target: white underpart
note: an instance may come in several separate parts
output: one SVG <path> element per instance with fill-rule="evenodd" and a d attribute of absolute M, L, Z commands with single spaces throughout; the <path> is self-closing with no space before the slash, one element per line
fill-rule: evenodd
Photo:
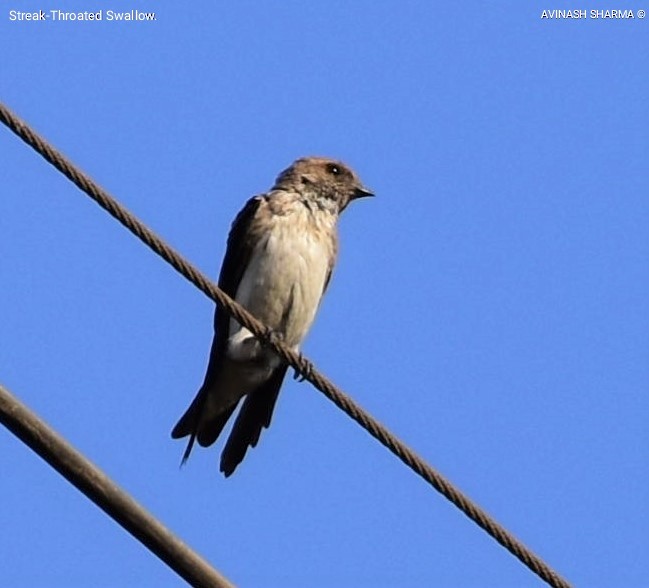
<path fill-rule="evenodd" d="M 321 299 L 328 270 L 330 249 L 327 242 L 306 230 L 306 223 L 292 215 L 282 216 L 273 217 L 273 227 L 257 245 L 241 280 L 235 298 L 263 323 L 282 335 L 286 343 L 296 349 L 304 338 L 313 321 Z M 260 347 L 250 332 L 231 318 L 229 326 L 228 357 L 238 361 L 254 360 L 259 357 Z"/>

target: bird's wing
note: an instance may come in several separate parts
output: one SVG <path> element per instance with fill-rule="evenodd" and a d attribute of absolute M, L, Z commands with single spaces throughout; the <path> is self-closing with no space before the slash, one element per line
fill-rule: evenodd
<path fill-rule="evenodd" d="M 330 282 L 334 266 L 335 265 L 338 253 L 338 238 L 336 233 L 334 232 L 332 236 L 333 240 L 332 239 L 331 253 L 328 266 L 326 275 L 323 287 L 322 295 L 320 301 L 321 302 L 328 287 Z"/>
<path fill-rule="evenodd" d="M 257 239 L 256 231 L 250 229 L 261 205 L 265 203 L 265 195 L 260 195 L 250 199 L 236 217 L 233 223 L 229 234 L 225 256 L 222 265 L 218 283 L 220 288 L 232 298 L 235 298 L 240 282 L 252 256 Z M 211 381 L 214 373 L 218 370 L 220 361 L 224 358 L 225 347 L 229 336 L 229 327 L 230 315 L 217 305 L 214 317 L 214 323 L 215 335 L 204 385 Z"/>
<path fill-rule="evenodd" d="M 265 195 L 252 197 L 238 214 L 233 223 L 229 235 L 225 254 L 219 278 L 219 287 L 231 297 L 235 297 L 240 282 L 254 249 L 255 235 L 250 229 L 259 208 L 265 201 Z M 200 422 L 206 397 L 211 386 L 218 374 L 225 356 L 225 350 L 228 338 L 229 317 L 228 313 L 217 305 L 214 320 L 215 335 L 212 344 L 208 366 L 203 384 L 190 406 L 172 430 L 172 438 L 180 438 L 191 435 L 183 460 L 184 462 L 188 457 L 194 442 Z M 225 424 L 226 417 L 220 427 L 215 427 L 218 433 Z"/>

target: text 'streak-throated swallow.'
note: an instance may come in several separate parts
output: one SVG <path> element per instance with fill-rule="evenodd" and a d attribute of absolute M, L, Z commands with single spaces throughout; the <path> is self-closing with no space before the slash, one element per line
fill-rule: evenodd
<path fill-rule="evenodd" d="M 310 327 L 330 279 L 338 248 L 337 221 L 340 214 L 353 199 L 373 195 L 350 168 L 341 162 L 321 157 L 300 158 L 279 175 L 272 189 L 267 193 L 251 198 L 237 216 L 232 226 L 219 278 L 219 287 L 279 336 L 288 345 L 297 350 Z M 244 457 L 248 447 L 257 445 L 262 428 L 270 425 L 273 410 L 288 366 L 270 349 L 264 346 L 247 330 L 217 306 L 214 321 L 215 332 L 205 379 L 194 400 L 171 432 L 173 438 L 191 436 L 182 461 L 188 458 L 195 440 L 203 447 L 214 443 L 242 399 L 243 403 L 221 455 L 220 471 L 230 476 Z"/>

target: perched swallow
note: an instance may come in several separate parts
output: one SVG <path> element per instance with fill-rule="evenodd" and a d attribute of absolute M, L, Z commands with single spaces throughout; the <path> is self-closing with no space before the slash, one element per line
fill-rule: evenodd
<path fill-rule="evenodd" d="M 336 224 L 340 214 L 352 200 L 373 195 L 350 168 L 338 161 L 319 157 L 308 157 L 297 160 L 279 175 L 271 191 L 250 199 L 236 217 L 231 228 L 219 279 L 219 287 L 275 332 L 286 344 L 297 350 L 310 327 L 330 279 L 337 253 L 338 242 Z M 217 306 L 214 321 L 215 332 L 205 379 L 194 400 L 171 432 L 173 438 L 190 437 L 183 459 L 183 464 L 190 455 L 195 439 L 203 447 L 214 443 L 241 400 L 245 397 L 221 456 L 220 469 L 226 477 L 232 474 L 244 457 L 248 447 L 256 447 L 262 428 L 269 427 L 274 407 L 288 366 L 271 350 L 261 344 L 250 332 Z"/>

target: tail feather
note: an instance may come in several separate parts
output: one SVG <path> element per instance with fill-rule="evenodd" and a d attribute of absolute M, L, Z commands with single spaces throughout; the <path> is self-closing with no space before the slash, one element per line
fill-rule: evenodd
<path fill-rule="evenodd" d="M 196 438 L 196 433 L 191 433 L 190 438 L 182 457 L 181 462 L 181 467 L 184 466 L 188 459 L 190 455 Z"/>
<path fill-rule="evenodd" d="M 207 392 L 201 389 L 189 407 L 174 427 L 171 433 L 171 437 L 175 439 L 191 436 L 188 443 L 182 458 L 181 465 L 185 464 L 189 457 L 193 448 L 195 441 L 198 440 L 199 445 L 206 447 L 214 443 L 220 434 L 236 407 L 236 404 L 222 412 L 210 418 L 206 419 L 204 413 Z"/>
<path fill-rule="evenodd" d="M 174 427 L 171 433 L 171 437 L 174 439 L 182 438 L 188 435 L 194 435 L 196 434 L 202 411 L 207 395 L 203 388 L 201 388 L 187 410 L 185 412 Z"/>
<path fill-rule="evenodd" d="M 228 478 L 245 457 L 248 447 L 255 447 L 259 440 L 262 429 L 270 426 L 272 415 L 287 368 L 283 366 L 275 370 L 271 378 L 245 396 L 244 401 L 222 453 L 220 469 Z M 215 409 L 211 401 L 207 403 L 208 395 L 215 392 L 204 387 L 199 392 L 171 432 L 172 438 L 190 437 L 182 459 L 181 466 L 185 463 L 189 457 L 196 441 L 202 446 L 207 447 L 216 441 L 238 405 L 238 401 L 226 408 Z"/>
<path fill-rule="evenodd" d="M 207 447 L 213 444 L 217 439 L 236 408 L 238 403 L 228 408 L 223 412 L 208 419 L 203 419 L 200 423 L 197 432 L 197 439 L 199 444 L 203 447 Z"/>
<path fill-rule="evenodd" d="M 248 447 L 255 447 L 259 440 L 262 429 L 270 426 L 273 412 L 286 371 L 286 367 L 277 370 L 268 382 L 247 396 L 236 419 L 231 432 L 221 455 L 220 470 L 227 477 L 232 474 L 245 457 Z"/>

